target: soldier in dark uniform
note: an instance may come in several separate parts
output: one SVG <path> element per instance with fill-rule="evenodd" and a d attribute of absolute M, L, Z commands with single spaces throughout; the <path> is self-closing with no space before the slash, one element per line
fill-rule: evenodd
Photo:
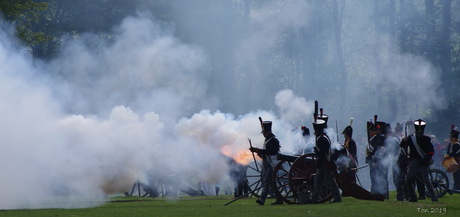
<path fill-rule="evenodd" d="M 233 159 L 227 156 L 228 160 L 227 160 L 230 170 L 230 176 L 235 185 L 234 192 L 234 197 L 236 198 L 246 194 L 249 190 L 249 187 L 247 182 L 246 175 L 247 166 L 238 163 Z"/>
<path fill-rule="evenodd" d="M 376 121 L 375 117 L 375 123 L 369 125 L 369 135 L 370 137 L 369 141 L 369 145 L 366 149 L 366 153 L 368 157 L 368 161 L 370 170 L 371 186 L 371 193 L 384 195 L 385 199 L 389 199 L 388 176 L 388 167 L 384 163 L 385 158 L 387 157 L 387 153 L 385 147 L 385 141 L 386 137 L 382 131 L 384 132 L 385 122 Z"/>
<path fill-rule="evenodd" d="M 260 205 L 264 205 L 266 199 L 268 195 L 269 189 L 272 185 L 270 183 L 272 182 L 274 169 L 277 163 L 277 155 L 280 149 L 280 145 L 279 141 L 276 137 L 272 132 L 271 128 L 272 128 L 272 121 L 264 121 L 261 123 L 262 129 L 262 133 L 265 138 L 265 143 L 264 141 L 263 150 L 255 147 L 251 147 L 249 151 L 257 153 L 257 155 L 263 159 L 262 178 L 262 183 L 263 187 L 262 192 L 260 199 L 255 201 Z M 275 202 L 271 205 L 283 204 L 281 198 L 277 198 Z"/>
<path fill-rule="evenodd" d="M 346 127 L 345 128 L 342 133 L 344 136 L 345 141 L 344 142 L 343 146 L 345 151 L 346 151 L 346 156 L 348 156 L 350 160 L 350 162 L 348 166 L 348 171 L 347 178 L 349 179 L 350 183 L 355 183 L 356 179 L 355 175 L 355 171 L 351 170 L 351 168 L 356 168 L 358 165 L 357 151 L 357 147 L 356 143 L 352 137 L 353 133 L 352 122 L 353 118 L 352 120 L 351 118 L 350 125 Z"/>
<path fill-rule="evenodd" d="M 336 167 L 331 166 L 332 162 L 331 155 L 331 142 L 328 136 L 323 132 L 326 127 L 326 122 L 323 120 L 315 118 L 313 125 L 316 138 L 315 154 L 316 160 L 316 174 L 314 178 L 314 190 L 311 199 L 311 203 L 318 203 L 323 181 L 327 181 L 326 182 L 333 194 L 334 198 L 332 202 L 342 202 L 341 197 L 339 189 L 337 184 L 333 176 L 333 171 Z"/>
<path fill-rule="evenodd" d="M 403 201 L 408 198 L 408 191 L 406 184 L 406 180 L 408 161 L 406 151 L 401 147 L 401 143 L 404 137 L 403 132 L 403 124 L 397 122 L 394 133 L 392 134 L 394 142 L 397 142 L 397 146 L 391 148 L 394 148 L 393 154 L 395 161 L 392 167 L 393 179 L 394 184 L 396 189 L 396 200 Z"/>
<path fill-rule="evenodd" d="M 308 153 L 312 153 L 313 151 L 314 143 L 314 139 L 312 139 L 310 134 L 310 130 L 309 128 L 305 126 L 301 126 L 302 133 L 303 139 L 304 137 L 305 144 L 304 146 L 301 154 L 303 155 Z"/>
<path fill-rule="evenodd" d="M 307 137 L 311 136 L 310 135 L 310 131 L 309 128 L 308 128 L 305 126 L 301 126 L 302 134 L 302 136 Z"/>
<path fill-rule="evenodd" d="M 409 191 L 407 179 L 407 170 L 409 165 L 408 144 L 406 144 L 407 139 L 402 139 L 401 144 L 401 150 L 404 151 L 405 157 L 405 158 L 400 162 L 406 165 L 403 169 L 405 173 L 404 180 L 405 178 L 405 184 L 403 185 L 407 188 L 404 190 L 405 196 L 404 194 L 404 198 L 407 202 L 409 199 Z M 414 188 L 418 189 L 417 190 L 418 196 L 419 194 L 418 200 L 424 200 L 425 198 L 425 184 L 420 174 L 417 174 L 415 181 Z M 409 135 L 415 134 L 415 130 L 414 126 L 413 121 L 409 121 L 405 123 L 406 131 L 406 138 L 407 138 L 407 133 L 408 131 Z"/>
<path fill-rule="evenodd" d="M 409 202 L 418 202 L 415 192 L 414 185 L 418 174 L 424 182 L 430 196 L 433 202 L 438 201 L 437 196 L 434 191 L 432 184 L 429 178 L 429 169 L 434 151 L 433 145 L 431 142 L 431 138 L 423 134 L 426 126 L 426 122 L 420 119 L 419 120 L 414 121 L 415 135 L 410 135 L 404 139 L 403 143 L 407 146 L 407 151 L 409 158 L 409 162 L 407 178 L 407 185 L 409 189 Z"/>
<path fill-rule="evenodd" d="M 451 129 L 450 138 L 450 142 L 447 147 L 446 154 L 444 157 L 444 159 L 448 158 L 453 157 L 456 159 L 457 163 L 459 163 L 460 157 L 460 144 L 458 139 L 459 133 L 460 132 L 456 130 L 454 125 L 452 125 Z M 453 189 L 456 190 L 460 190 L 460 169 L 452 173 L 453 178 L 454 180 Z"/>

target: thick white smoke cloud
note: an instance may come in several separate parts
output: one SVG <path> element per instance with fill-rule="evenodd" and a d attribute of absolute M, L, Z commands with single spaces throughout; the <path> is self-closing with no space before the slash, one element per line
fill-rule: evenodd
<path fill-rule="evenodd" d="M 287 121 L 293 125 L 302 125 L 302 124 L 306 125 L 307 120 L 311 120 L 314 108 L 314 102 L 307 102 L 306 99 L 294 95 L 294 91 L 288 89 L 279 91 L 275 97 L 275 102 L 280 111 L 279 112 L 282 119 Z"/>
<path fill-rule="evenodd" d="M 114 31 L 115 38 L 113 42 L 107 43 L 95 35 L 87 34 L 79 40 L 75 40 L 62 50 L 60 57 L 53 60 L 48 69 L 51 74 L 61 75 L 68 90 L 69 95 L 64 94 L 62 98 L 69 101 L 66 106 L 70 107 L 71 111 L 95 113 L 103 109 L 107 110 L 119 104 L 128 104 L 134 106 L 136 110 L 149 111 L 154 110 L 162 115 L 177 119 L 196 110 L 198 102 L 206 104 L 204 93 L 206 86 L 200 79 L 200 72 L 205 67 L 206 57 L 202 50 L 196 47 L 182 43 L 175 38 L 170 30 L 163 28 L 158 24 L 148 14 L 139 14 L 138 16 L 126 18 Z"/>
<path fill-rule="evenodd" d="M 259 8 L 251 13 L 251 17 L 248 29 L 248 35 L 240 42 L 241 46 L 239 47 L 240 51 L 238 53 L 241 61 L 245 62 L 252 61 L 256 58 L 261 56 L 273 47 L 277 39 L 283 34 L 283 30 L 294 29 L 299 29 L 306 26 L 310 20 L 309 13 L 311 9 L 306 1 L 298 0 L 290 0 L 288 1 L 280 1 L 262 2 L 260 8 Z"/>
<path fill-rule="evenodd" d="M 284 121 L 269 111 L 260 111 L 237 117 L 227 113 L 204 110 L 187 118 L 186 114 L 196 111 L 198 106 L 207 107 L 208 102 L 204 94 L 205 86 L 200 79 L 199 72 L 206 64 L 206 57 L 199 48 L 182 43 L 144 14 L 137 17 L 128 17 L 114 32 L 116 40 L 111 43 L 104 43 L 92 35 L 88 34 L 64 47 L 60 56 L 49 63 L 35 63 L 31 57 L 21 50 L 10 46 L 12 39 L 1 32 L 0 60 L 3 66 L 0 76 L 1 88 L 0 99 L 3 103 L 0 120 L 3 126 L 0 136 L 1 169 L 6 174 L 0 180 L 1 208 L 82 207 L 98 205 L 107 194 L 127 192 L 137 179 L 149 183 L 148 176 L 171 177 L 181 185 L 194 187 L 199 182 L 217 183 L 228 178 L 228 168 L 223 154 L 235 158 L 248 157 L 249 137 L 255 147 L 261 147 L 263 142 L 258 117 L 273 121 L 273 130 L 282 142 L 282 151 L 292 153 L 302 148 L 304 142 L 299 131 L 291 131 L 297 128 L 290 123 L 308 112 L 298 108 L 292 109 L 283 103 L 283 94 L 294 100 L 293 106 L 300 107 L 307 105 L 306 101 L 293 95 L 292 91 L 286 90 L 277 96 L 283 115 L 292 120 Z M 56 77 L 41 77 L 43 70 Z M 78 203 L 86 199 L 94 199 L 94 203 Z"/>
<path fill-rule="evenodd" d="M 46 152 L 51 147 L 55 145 L 56 140 L 53 140 L 53 134 L 55 127 L 53 121 L 60 112 L 59 107 L 54 101 L 50 99 L 50 93 L 47 88 L 39 84 L 40 77 L 36 76 L 39 73 L 33 68 L 32 61 L 30 57 L 25 50 L 17 48 L 15 42 L 2 29 L 8 29 L 2 25 L 0 33 L 0 63 L 2 67 L 0 75 L 0 99 L 3 103 L 0 107 L 0 122 L 2 125 L 0 132 L 1 143 L 0 162 L 2 172 L 0 192 L 3 196 L 0 199 L 0 203 L 4 207 L 10 207 L 27 198 L 27 192 L 31 191 L 38 197 L 45 195 L 41 184 L 42 172 L 46 167 L 41 160 L 41 156 L 46 156 Z"/>
<path fill-rule="evenodd" d="M 264 82 L 271 79 L 259 75 L 250 80 L 263 97 L 274 102 L 278 109 L 279 115 L 272 111 L 246 111 L 241 115 L 216 111 L 218 103 L 202 78 L 204 71 L 208 70 L 209 55 L 201 47 L 183 42 L 175 36 L 174 29 L 160 25 L 146 13 L 125 19 L 112 33 L 110 42 L 103 41 L 94 35 L 87 34 L 65 46 L 58 57 L 47 63 L 36 62 L 24 49 L 11 46 L 13 39 L 0 30 L 0 99 L 2 103 L 0 107 L 0 169 L 3 173 L 0 179 L 0 209 L 51 207 L 84 207 L 99 204 L 77 203 L 88 198 L 100 201 L 108 194 L 128 191 L 133 183 L 139 179 L 149 183 L 149 176 L 174 178 L 165 180 L 181 182 L 192 187 L 198 182 L 218 182 L 227 178 L 228 170 L 224 155 L 235 157 L 245 154 L 249 146 L 247 139 L 251 138 L 254 146 L 261 147 L 263 141 L 257 117 L 273 121 L 273 131 L 280 140 L 282 153 L 298 153 L 304 149 L 305 142 L 299 129 L 300 125 L 305 125 L 311 129 L 312 103 L 288 89 L 279 91 L 276 96 L 264 95 Z M 308 24 L 310 7 L 303 0 L 291 1 L 271 1 L 252 11 L 247 32 L 243 33 L 234 50 L 237 65 L 231 65 L 237 70 L 248 72 L 260 72 L 267 64 L 266 54 L 285 30 L 306 28 Z M 421 78 L 429 78 L 432 72 L 426 64 L 418 64 L 418 58 L 407 56 L 408 68 L 387 71 L 396 72 L 410 70 L 415 74 L 423 71 Z M 335 147 L 339 147 L 333 122 L 345 111 L 323 105 L 320 98 L 320 105 L 325 108 L 330 118 L 330 134 Z M 389 78 L 382 78 L 383 83 L 402 89 L 406 86 L 388 74 Z M 435 92 L 425 93 L 423 88 L 416 88 L 406 93 L 408 98 L 420 95 L 435 96 Z M 437 85 L 423 79 L 415 81 L 418 85 L 432 87 Z M 360 91 L 365 84 L 357 83 L 356 89 Z M 365 121 L 359 121 L 354 126 L 364 126 Z M 357 134 L 363 134 L 364 129 L 356 129 Z M 422 101 L 423 105 L 430 106 L 432 102 Z M 365 115 L 361 109 L 356 109 L 360 116 Z"/>
<path fill-rule="evenodd" d="M 384 88 L 387 86 L 397 93 L 402 95 L 404 99 L 417 99 L 412 101 L 417 107 L 437 109 L 445 109 L 447 105 L 446 99 L 441 89 L 440 72 L 430 63 L 422 57 L 409 54 L 401 54 L 395 51 L 392 46 L 387 46 L 382 52 L 384 56 L 393 56 L 398 59 L 396 63 L 390 58 L 384 60 L 382 69 L 382 73 L 379 73 L 376 79 L 382 82 L 381 86 Z M 417 115 L 415 111 L 413 115 Z"/>

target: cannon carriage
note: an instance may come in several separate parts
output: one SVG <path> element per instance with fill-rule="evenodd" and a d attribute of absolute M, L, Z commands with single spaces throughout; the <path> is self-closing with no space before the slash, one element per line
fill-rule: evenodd
<path fill-rule="evenodd" d="M 269 193 L 272 197 L 277 196 L 283 200 L 286 204 L 301 204 L 305 202 L 302 200 L 313 192 L 314 178 L 316 170 L 314 153 L 302 155 L 292 155 L 278 154 L 278 158 L 279 162 L 274 169 L 272 188 L 273 191 Z M 351 182 L 347 177 L 350 170 L 339 171 L 335 170 L 334 176 L 336 181 L 344 196 L 351 196 L 357 199 L 383 201 L 385 196 L 378 194 L 372 194 L 357 183 Z M 429 171 L 429 176 L 435 192 L 439 199 L 448 193 L 460 193 L 458 192 L 449 190 L 449 181 L 448 176 L 445 172 L 438 168 L 431 168 Z M 262 175 L 258 169 L 261 168 L 260 162 L 257 161 L 248 166 L 247 174 L 249 185 L 253 196 L 259 197 L 261 189 L 261 179 Z M 332 194 L 327 185 L 323 183 L 322 191 L 320 195 L 320 202 L 326 202 L 332 199 Z M 255 164 L 259 164 L 257 169 Z M 353 170 L 360 169 L 355 167 Z M 426 192 L 427 196 L 430 193 Z"/>
<path fill-rule="evenodd" d="M 302 155 L 292 155 L 278 154 L 278 163 L 274 169 L 272 187 L 272 191 L 269 195 L 273 197 L 276 196 L 288 204 L 303 204 L 308 197 L 312 194 L 314 187 L 314 178 L 316 171 L 315 160 L 315 154 L 313 153 Z M 351 181 L 347 178 L 352 170 L 346 170 L 342 171 L 334 170 L 334 177 L 339 187 L 345 196 L 351 196 L 358 199 L 382 201 L 384 200 L 384 196 L 379 194 L 372 194 L 356 183 Z M 256 161 L 249 166 L 248 165 L 247 175 L 248 181 L 253 196 L 259 197 L 261 189 L 262 177 L 263 177 L 259 168 L 261 168 L 260 162 Z M 319 202 L 325 202 L 331 200 L 333 195 L 326 183 L 323 183 Z"/>

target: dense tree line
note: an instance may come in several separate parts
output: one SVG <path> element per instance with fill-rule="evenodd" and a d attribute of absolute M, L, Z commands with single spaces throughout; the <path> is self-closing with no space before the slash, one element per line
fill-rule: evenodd
<path fill-rule="evenodd" d="M 115 25 L 116 25 L 126 16 L 133 14 L 137 9 L 133 1 L 123 0 L 81 0 L 77 1 L 69 0 L 2 0 L 0 4 L 0 8 L 6 20 L 13 21 L 16 25 L 18 37 L 28 46 L 35 57 L 40 58 L 49 58 L 56 54 L 66 37 L 78 37 L 80 34 L 88 32 L 99 34 L 103 37 L 107 37 L 106 33 Z"/>
<path fill-rule="evenodd" d="M 323 97 L 328 105 L 345 108 L 361 107 L 376 110 L 376 112 L 417 110 L 424 118 L 436 117 L 434 125 L 444 126 L 449 125 L 452 120 L 460 120 L 460 92 L 456 90 L 460 75 L 460 17 L 456 12 L 460 11 L 460 0 L 373 0 L 360 1 L 345 0 L 304 0 L 315 9 L 307 12 L 311 15 L 309 28 L 285 29 L 263 56 L 268 60 L 263 65 L 256 61 L 251 65 L 241 64 L 233 49 L 239 39 L 247 34 L 252 13 L 260 9 L 265 2 L 260 0 L 217 0 L 213 1 L 199 0 L 195 1 L 177 0 L 78 0 L 0 0 L 0 6 L 4 19 L 16 23 L 17 35 L 30 49 L 34 57 L 44 59 L 53 58 L 68 38 L 78 37 L 83 33 L 90 32 L 110 40 L 110 30 L 126 16 L 135 14 L 138 10 L 149 10 L 156 19 L 168 23 L 176 23 L 178 37 L 183 41 L 199 44 L 210 53 L 212 69 L 208 77 L 211 88 L 218 90 L 217 94 L 231 96 L 222 100 L 224 104 L 231 111 L 241 112 L 246 110 L 272 106 L 270 103 L 251 94 L 260 90 L 261 86 L 251 84 L 252 81 L 267 76 L 275 78 L 270 85 L 277 88 L 266 90 L 268 95 L 273 95 L 281 88 L 289 88 L 298 93 L 309 92 L 310 95 Z M 378 69 L 388 67 L 388 63 L 395 64 L 403 64 L 395 54 L 382 52 L 388 45 L 388 41 L 398 44 L 396 50 L 402 54 L 409 54 L 423 57 L 436 67 L 441 75 L 442 87 L 448 98 L 448 105 L 446 109 L 434 111 L 428 108 L 421 108 L 411 102 L 403 101 L 396 97 L 399 93 L 380 84 L 375 84 L 370 77 L 373 73 L 382 73 Z M 351 92 L 355 85 L 349 77 L 362 77 L 361 82 L 367 82 L 369 97 L 362 100 L 359 105 L 349 104 L 345 98 L 332 96 Z M 318 94 L 307 87 L 316 85 L 325 85 L 329 83 L 336 84 Z M 383 102 L 384 107 L 375 106 L 376 102 Z M 372 66 L 375 72 L 364 71 Z M 364 28 L 358 25 L 358 21 L 366 24 Z M 201 25 L 206 21 L 216 25 Z M 228 16 L 219 18 L 220 13 Z M 199 32 L 210 33 L 205 36 Z M 402 118 L 404 114 L 395 114 Z M 342 82 L 330 82 L 338 80 Z"/>

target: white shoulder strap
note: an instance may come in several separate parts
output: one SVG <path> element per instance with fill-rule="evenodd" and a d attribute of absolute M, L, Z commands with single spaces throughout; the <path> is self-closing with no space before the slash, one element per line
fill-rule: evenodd
<path fill-rule="evenodd" d="M 460 143 L 458 142 L 457 142 L 451 145 L 451 151 L 452 153 L 453 149 L 454 144 L 456 144 L 460 146 Z M 456 153 L 454 153 L 452 154 L 458 155 L 460 153 L 460 149 L 458 149 Z"/>
<path fill-rule="evenodd" d="M 421 156 L 423 158 L 424 158 L 426 154 L 421 149 L 416 140 L 416 137 L 412 135 L 410 136 L 415 148 L 416 148 L 417 151 L 420 157 Z"/>

